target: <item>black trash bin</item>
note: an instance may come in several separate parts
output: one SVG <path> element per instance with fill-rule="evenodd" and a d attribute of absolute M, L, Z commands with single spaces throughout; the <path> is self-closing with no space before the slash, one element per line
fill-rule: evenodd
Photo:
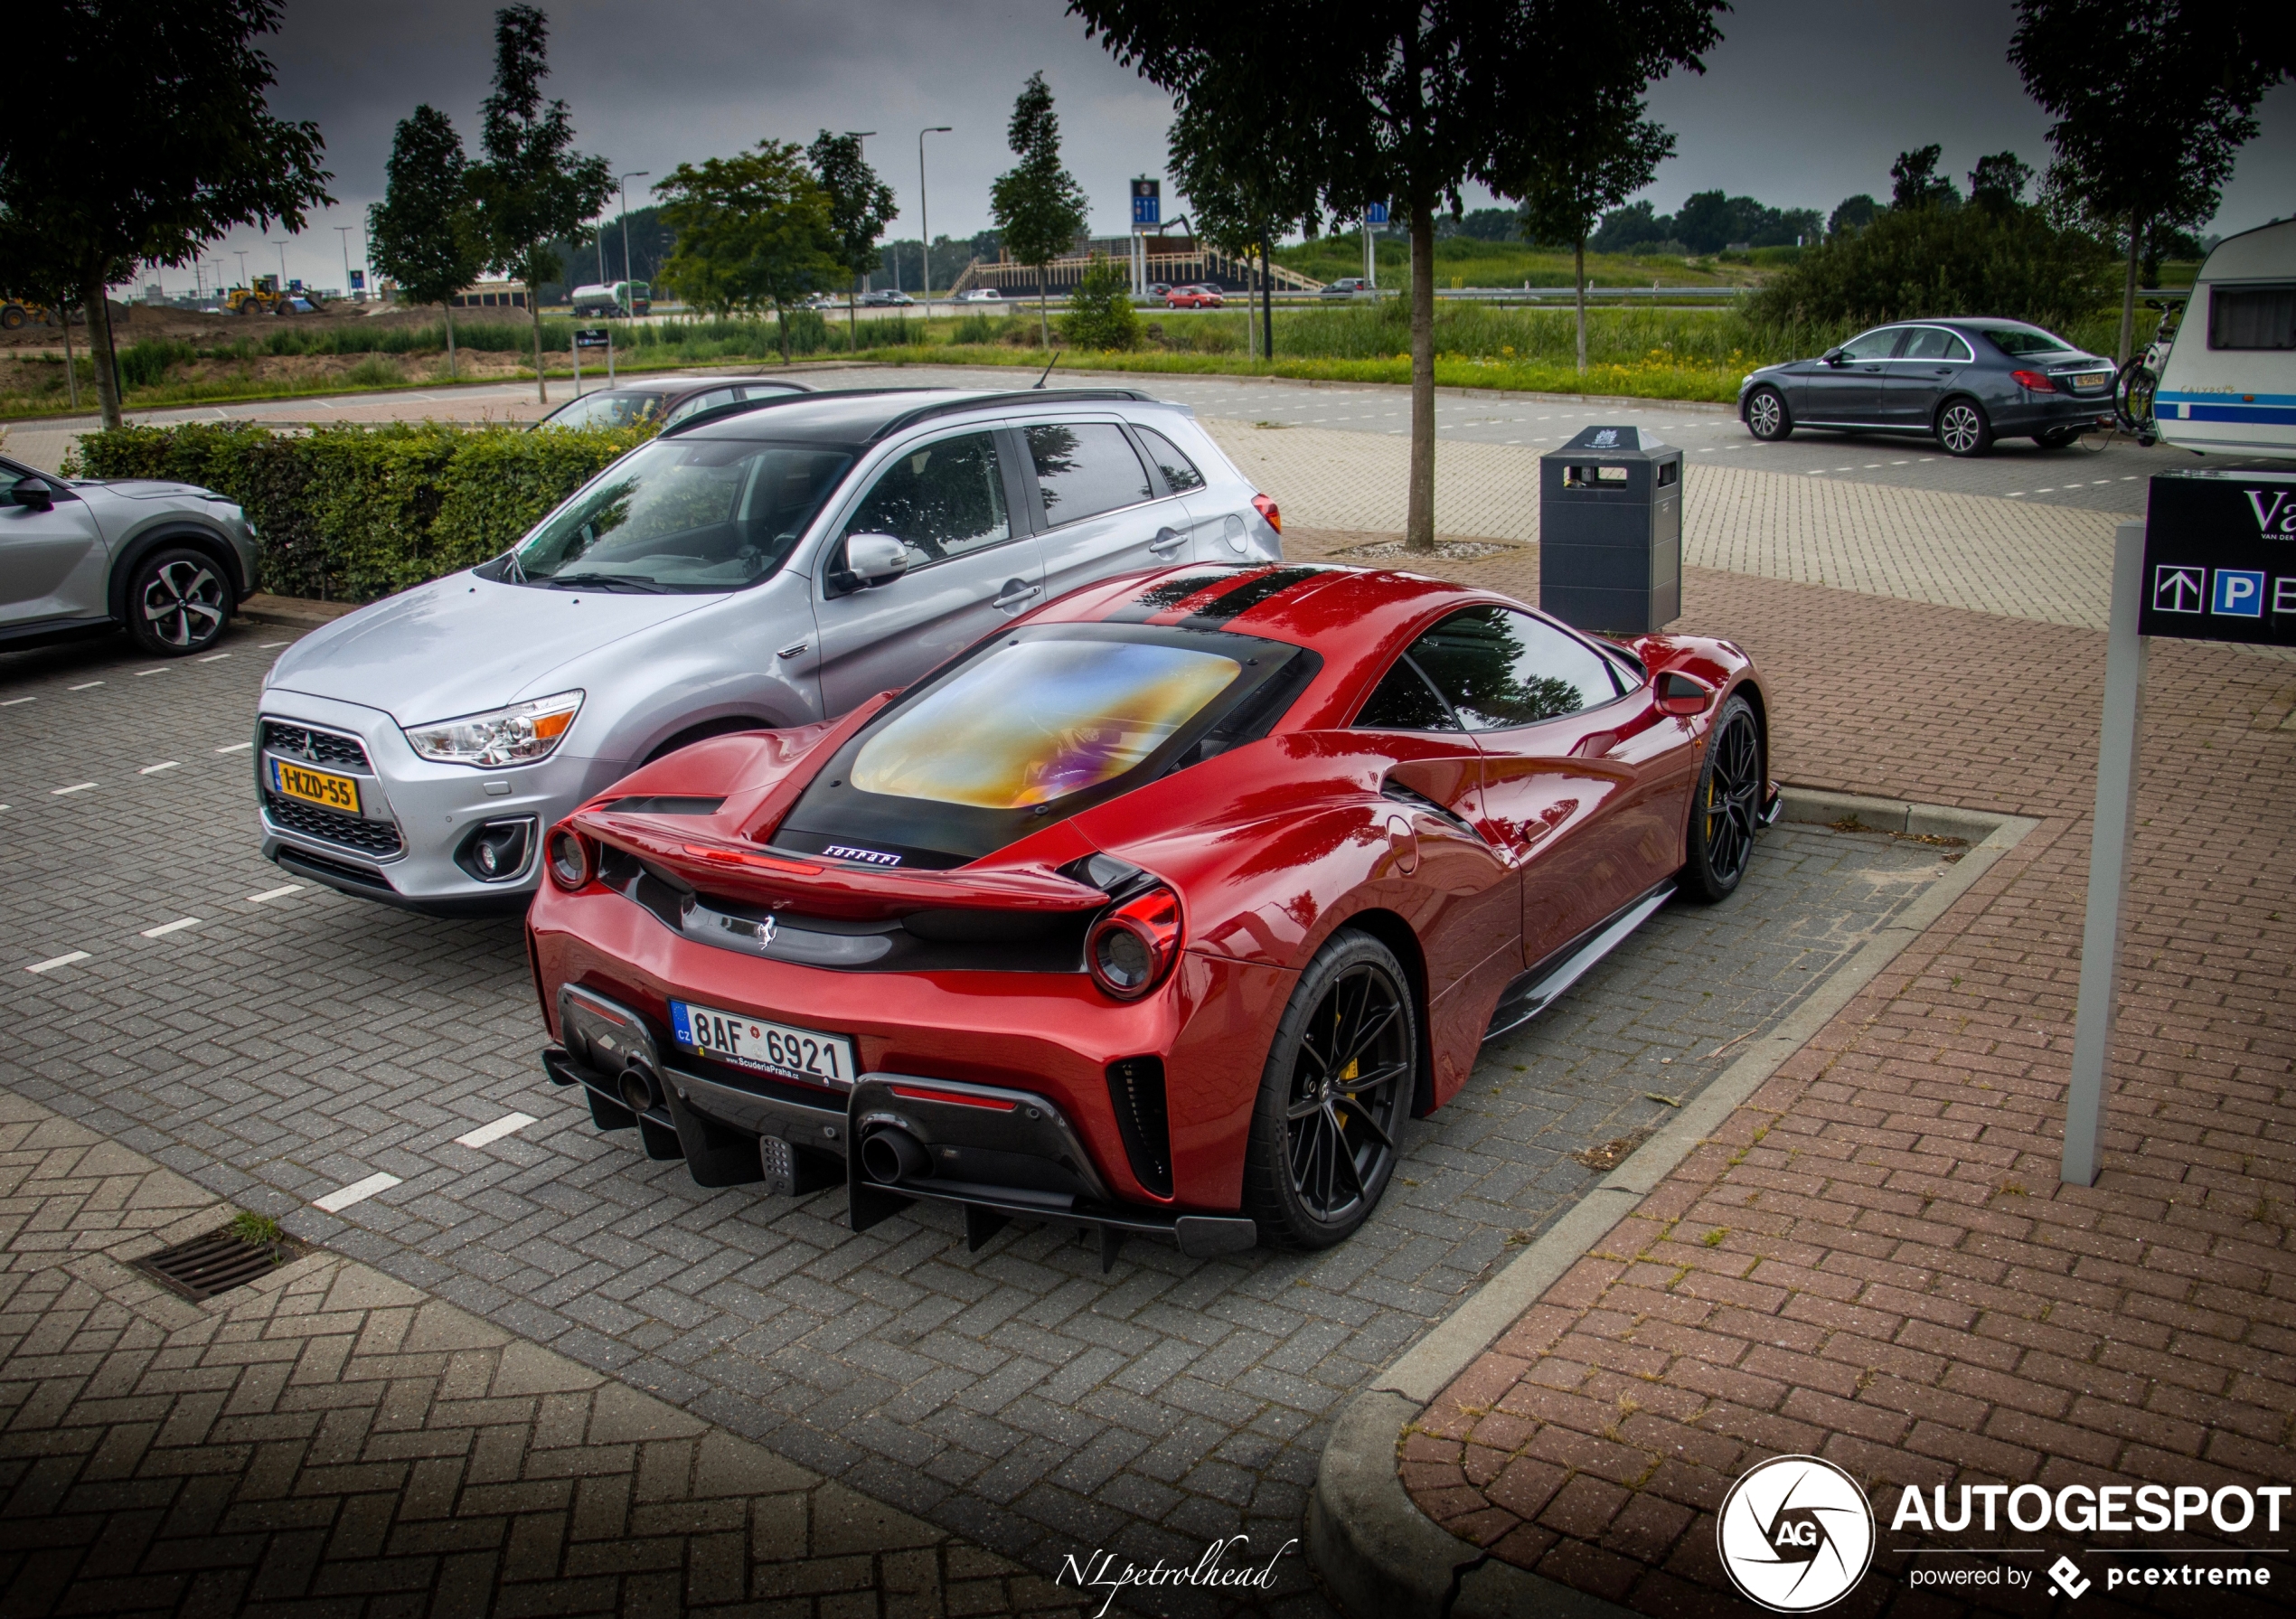
<path fill-rule="evenodd" d="M 1539 606 L 1544 612 L 1584 631 L 1614 635 L 1653 633 L 1680 616 L 1682 453 L 1629 427 L 1586 428 L 1565 447 L 1541 457 Z"/>

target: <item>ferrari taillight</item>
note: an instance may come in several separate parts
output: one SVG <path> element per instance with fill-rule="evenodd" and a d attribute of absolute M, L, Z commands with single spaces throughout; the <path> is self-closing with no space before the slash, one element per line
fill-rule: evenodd
<path fill-rule="evenodd" d="M 2012 379 L 2027 390 L 2037 392 L 2056 392 L 2056 389 L 2054 381 L 2047 374 L 2028 370 L 2017 370 L 2012 372 Z"/>
<path fill-rule="evenodd" d="M 1266 494 L 1255 494 L 1251 504 L 1273 530 L 1280 535 L 1282 532 L 1282 519 L 1277 504 Z"/>
<path fill-rule="evenodd" d="M 1115 908 L 1094 925 L 1087 942 L 1087 966 L 1094 982 L 1106 993 L 1119 1000 L 1135 1000 L 1147 993 L 1166 974 L 1180 952 L 1182 920 L 1177 897 L 1167 888 L 1158 887 Z"/>
<path fill-rule="evenodd" d="M 588 883 L 593 867 L 588 842 L 571 829 L 562 825 L 552 830 L 546 843 L 547 864 L 552 880 L 559 887 L 569 891 L 578 890 Z"/>

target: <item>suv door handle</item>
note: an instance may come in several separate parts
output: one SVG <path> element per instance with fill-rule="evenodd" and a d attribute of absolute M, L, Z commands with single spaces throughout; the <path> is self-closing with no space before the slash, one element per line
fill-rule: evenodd
<path fill-rule="evenodd" d="M 1185 543 L 1185 536 L 1168 527 L 1159 530 L 1155 537 L 1148 545 L 1149 551 L 1162 555 L 1169 553 Z"/>
<path fill-rule="evenodd" d="M 1030 599 L 1041 594 L 1041 587 L 1016 578 L 1006 581 L 1000 594 L 993 599 L 991 605 L 1002 611 L 1009 613 L 1016 612 Z"/>

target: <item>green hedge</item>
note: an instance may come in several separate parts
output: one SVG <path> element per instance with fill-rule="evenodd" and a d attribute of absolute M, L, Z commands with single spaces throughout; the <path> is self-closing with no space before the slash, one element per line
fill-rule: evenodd
<path fill-rule="evenodd" d="M 242 505 L 264 548 L 264 588 L 281 594 L 356 602 L 372 599 L 495 556 L 589 477 L 651 434 L 651 428 L 530 431 L 510 427 L 466 429 L 428 422 L 367 427 L 344 425 L 283 435 L 258 426 L 190 424 L 174 427 L 133 427 L 86 434 L 64 469 L 68 476 L 174 479 L 214 489 Z"/>

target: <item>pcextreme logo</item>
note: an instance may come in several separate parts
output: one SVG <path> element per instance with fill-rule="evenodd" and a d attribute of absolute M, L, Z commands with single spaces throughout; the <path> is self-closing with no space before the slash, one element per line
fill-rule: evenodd
<path fill-rule="evenodd" d="M 1818 1457 L 1789 1454 L 1761 1463 L 1740 1478 L 1726 1497 L 1717 1520 L 1718 1549 L 1726 1570 L 1743 1595 L 1767 1610 L 1789 1614 L 1812 1613 L 1834 1604 L 1853 1590 L 1871 1562 L 1876 1542 L 1876 1520 L 1862 1489 L 1844 1470 Z"/>

